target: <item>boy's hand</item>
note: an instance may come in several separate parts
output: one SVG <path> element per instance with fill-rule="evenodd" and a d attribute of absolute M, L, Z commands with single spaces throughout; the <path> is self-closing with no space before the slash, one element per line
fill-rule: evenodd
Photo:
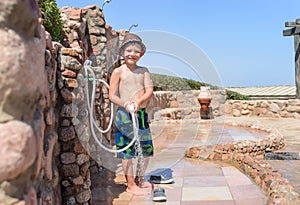
<path fill-rule="evenodd" d="M 131 103 L 129 106 L 129 109 L 128 109 L 130 113 L 134 113 L 135 112 L 135 108 L 134 104 Z"/>
<path fill-rule="evenodd" d="M 132 101 L 132 103 L 134 106 L 134 112 L 137 113 L 137 111 L 138 111 L 140 107 L 140 103 L 137 101 Z"/>

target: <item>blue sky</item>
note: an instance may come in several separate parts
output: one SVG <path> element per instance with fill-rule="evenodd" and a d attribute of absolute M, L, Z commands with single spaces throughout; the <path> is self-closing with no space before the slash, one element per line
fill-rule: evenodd
<path fill-rule="evenodd" d="M 294 21 L 300 17 L 300 0 L 253 0 L 249 1 L 241 0 L 192 0 L 186 1 L 180 0 L 113 0 L 105 5 L 103 11 L 107 23 L 117 30 L 126 30 L 133 24 L 139 25 L 131 31 L 136 33 L 147 31 L 155 31 L 166 32 L 173 36 L 177 36 L 194 45 L 211 61 L 211 66 L 207 69 L 214 69 L 223 87 L 230 87 L 266 86 L 285 85 L 295 85 L 294 52 L 294 42 L 293 37 L 283 37 L 282 32 L 285 28 L 285 21 Z M 140 63 L 150 67 L 150 71 L 156 72 L 161 68 L 171 74 L 201 81 L 207 80 L 199 71 L 190 67 L 192 63 L 184 61 L 180 56 L 160 55 L 154 52 L 147 52 Z M 67 6 L 82 7 L 93 4 L 101 6 L 104 1 L 88 0 L 56 0 L 59 7 Z M 186 53 L 190 53 L 183 44 L 174 46 L 174 49 L 181 48 Z M 146 42 L 147 49 L 151 42 Z M 170 46 L 170 41 L 165 43 Z"/>

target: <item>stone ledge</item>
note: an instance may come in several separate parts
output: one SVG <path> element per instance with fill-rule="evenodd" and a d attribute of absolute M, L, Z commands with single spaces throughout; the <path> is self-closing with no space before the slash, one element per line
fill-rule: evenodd
<path fill-rule="evenodd" d="M 231 125 L 235 125 L 253 128 L 263 130 L 269 133 L 264 139 L 255 141 L 249 140 L 224 144 L 220 144 L 211 146 L 206 146 L 192 147 L 186 152 L 185 157 L 196 159 L 204 159 L 224 161 L 232 164 L 248 176 L 252 178 L 255 183 L 266 193 L 268 197 L 267 204 L 291 204 L 293 205 L 300 204 L 300 197 L 288 180 L 286 179 L 276 170 L 269 164 L 261 159 L 266 152 L 278 150 L 284 147 L 284 138 L 280 133 L 270 129 L 253 125 L 249 123 L 231 123 Z"/>

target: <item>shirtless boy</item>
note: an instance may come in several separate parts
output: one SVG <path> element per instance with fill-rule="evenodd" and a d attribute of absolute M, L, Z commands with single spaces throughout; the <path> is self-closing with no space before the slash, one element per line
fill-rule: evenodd
<path fill-rule="evenodd" d="M 148 117 L 145 109 L 153 93 L 153 86 L 148 69 L 137 65 L 137 63 L 144 54 L 146 50 L 145 46 L 142 41 L 141 38 L 134 34 L 128 33 L 125 37 L 120 49 L 121 55 L 124 57 L 125 63 L 114 70 L 111 76 L 110 81 L 109 99 L 114 103 L 118 105 L 118 109 L 116 115 L 116 125 L 117 129 L 116 136 L 116 143 L 117 149 L 121 149 L 130 143 L 133 138 L 131 114 L 130 116 L 129 109 L 130 105 L 134 106 L 134 111 L 138 118 L 139 130 L 139 137 L 144 158 L 143 163 L 144 164 L 142 176 L 134 176 L 133 169 L 133 160 L 136 156 L 134 145 L 123 152 L 117 154 L 117 156 L 122 159 L 123 171 L 124 171 L 127 183 L 127 187 L 126 191 L 135 195 L 144 195 L 149 194 L 143 189 L 152 185 L 144 180 L 144 173 L 150 158 L 148 157 L 153 156 L 153 144 L 148 122 Z"/>

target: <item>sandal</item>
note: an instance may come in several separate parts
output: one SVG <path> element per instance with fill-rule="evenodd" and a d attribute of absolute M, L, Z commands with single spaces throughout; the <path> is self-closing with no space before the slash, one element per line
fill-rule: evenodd
<path fill-rule="evenodd" d="M 154 190 L 153 193 L 153 201 L 156 202 L 166 202 L 167 200 L 165 193 L 165 190 L 162 188 L 158 188 Z"/>
<path fill-rule="evenodd" d="M 150 182 L 156 184 L 169 184 L 174 183 L 174 179 L 172 177 L 168 177 L 163 175 L 158 176 L 152 175 L 150 177 Z"/>

